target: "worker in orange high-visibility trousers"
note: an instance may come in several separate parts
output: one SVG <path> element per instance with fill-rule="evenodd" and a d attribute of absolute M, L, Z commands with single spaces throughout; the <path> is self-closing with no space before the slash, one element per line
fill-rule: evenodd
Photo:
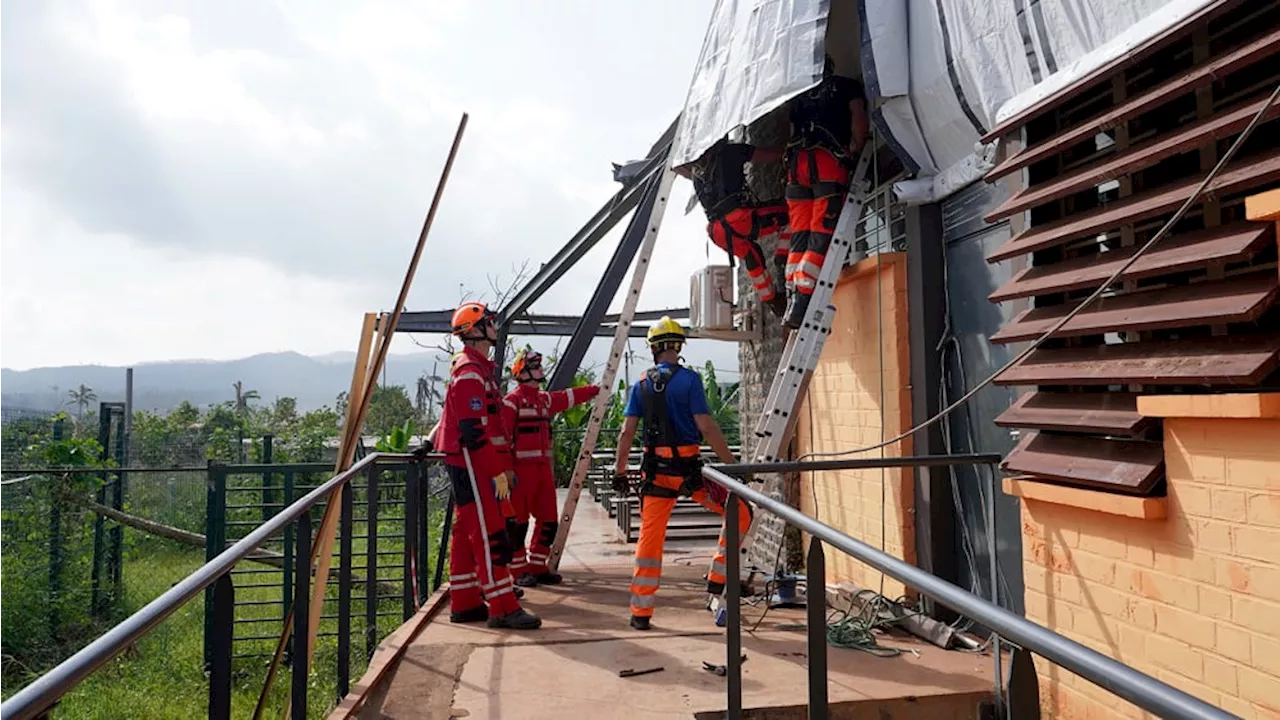
<path fill-rule="evenodd" d="M 512 546 L 498 503 L 509 499 L 513 473 L 506 434 L 500 414 L 501 397 L 495 380 L 495 366 L 488 356 L 496 340 L 496 315 L 480 302 L 466 302 L 457 308 L 452 319 L 452 332 L 465 346 L 453 361 L 440 424 L 435 439 L 436 449 L 444 454 L 456 507 L 451 540 L 450 575 L 451 622 L 475 622 L 485 620 L 493 628 L 536 629 L 541 626 L 541 619 L 521 608 L 508 566 L 511 560 Z"/>
<path fill-rule="evenodd" d="M 704 437 L 722 463 L 736 462 L 721 430 L 710 414 L 701 376 L 679 364 L 679 355 L 687 337 L 682 327 L 669 317 L 662 317 L 646 334 L 655 364 L 630 390 L 615 461 L 614 489 L 623 497 L 631 490 L 626 475 L 628 454 L 642 417 L 644 426 L 642 476 L 638 491 L 641 507 L 641 522 L 630 593 L 631 626 L 638 630 L 649 630 L 660 580 L 667 524 L 679 496 L 687 496 L 723 517 L 726 494 L 722 488 L 702 479 L 700 446 Z M 718 549 L 707 577 L 707 592 L 719 596 L 725 585 L 725 540 L 723 527 Z M 745 535 L 752 521 L 752 509 L 745 501 L 739 505 L 739 532 Z"/>
<path fill-rule="evenodd" d="M 734 257 L 742 259 L 753 286 L 762 303 L 780 317 L 784 313 L 785 301 L 781 294 L 784 277 L 777 277 L 777 288 L 770 274 L 759 240 L 779 233 L 778 249 L 785 255 L 790 243 L 788 224 L 788 208 L 781 199 L 764 202 L 757 201 L 748 186 L 745 168 L 746 163 L 767 163 L 782 158 L 782 149 L 756 147 L 722 139 L 706 151 L 698 160 L 675 169 L 677 173 L 692 180 L 696 195 L 708 218 L 707 233 L 714 244 L 729 253 L 731 266 Z"/>
<path fill-rule="evenodd" d="M 554 453 L 550 432 L 551 419 L 553 415 L 590 400 L 598 395 L 600 387 L 593 385 L 548 392 L 540 389 L 545 377 L 540 353 L 526 349 L 516 356 L 511 369 L 517 387 L 503 399 L 502 418 L 512 440 L 513 463 L 517 482 L 512 494 L 514 515 L 512 572 L 517 585 L 527 587 L 560 584 L 562 577 L 548 569 L 550 549 L 558 530 L 558 513 L 553 465 Z M 526 556 L 525 546 L 531 515 L 538 522 Z"/>
<path fill-rule="evenodd" d="M 790 297 L 782 324 L 793 329 L 800 327 L 832 239 L 851 178 L 851 168 L 867 139 L 868 125 L 865 109 L 865 96 L 861 84 L 850 78 L 835 75 L 833 60 L 826 56 L 823 79 L 817 86 L 790 100 L 791 139 L 787 149 L 787 183 L 786 194 L 792 238 L 784 272 Z"/>

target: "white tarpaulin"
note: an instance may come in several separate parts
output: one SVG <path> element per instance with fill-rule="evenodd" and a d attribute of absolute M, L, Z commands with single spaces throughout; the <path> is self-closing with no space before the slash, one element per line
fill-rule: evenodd
<path fill-rule="evenodd" d="M 985 174 L 995 149 L 978 145 L 979 138 L 1002 120 L 1067 87 L 1095 69 L 1179 23 L 1214 0 L 1054 0 L 856 0 L 862 3 L 870 32 L 862 32 L 863 67 L 869 88 L 879 87 L 880 107 L 875 119 L 882 129 L 892 134 L 898 149 L 918 171 L 917 179 L 897 184 L 898 197 L 912 203 L 940 200 Z M 875 17 L 896 17 L 905 7 L 907 35 L 876 31 L 903 23 L 876 22 Z M 906 53 L 910 70 L 909 90 L 903 95 L 896 71 Z M 882 82 L 874 76 L 881 66 L 896 69 Z"/>
<path fill-rule="evenodd" d="M 695 160 L 708 148 L 731 131 L 763 116 L 797 94 L 813 86 L 821 79 L 823 62 L 823 39 L 827 31 L 828 0 L 717 0 L 674 140 L 672 165 L 677 166 Z"/>
<path fill-rule="evenodd" d="M 760 118 L 820 79 L 824 46 L 860 45 L 863 78 L 873 105 L 872 121 L 916 178 L 897 184 L 898 196 L 909 202 L 935 202 L 980 178 L 990 166 L 993 148 L 979 146 L 979 138 L 1001 120 L 1070 85 L 1093 70 L 1179 23 L 1216 0 L 860 0 L 717 0 L 676 137 L 673 165 L 689 162 L 727 133 Z M 855 4 L 862 37 L 826 36 L 831 5 Z"/>

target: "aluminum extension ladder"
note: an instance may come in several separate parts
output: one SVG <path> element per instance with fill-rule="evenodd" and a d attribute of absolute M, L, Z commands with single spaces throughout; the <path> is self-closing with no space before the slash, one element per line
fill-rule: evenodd
<path fill-rule="evenodd" d="M 856 228 L 870 190 L 868 172 L 874 155 L 873 142 L 868 140 L 859 156 L 847 194 L 827 253 L 801 327 L 790 334 L 763 410 L 757 422 L 755 434 L 758 439 L 750 463 L 769 463 L 778 461 L 795 428 L 795 419 L 832 326 L 835 309 L 831 301 L 837 281 L 848 260 L 858 261 L 866 254 L 854 248 Z M 762 518 L 758 513 L 750 529 L 742 538 L 739 549 L 745 558 Z M 747 562 L 739 564 L 743 580 L 751 575 Z"/>
<path fill-rule="evenodd" d="M 619 366 L 623 360 L 625 348 L 636 311 L 640 294 L 675 177 L 675 173 L 665 159 L 656 190 L 656 196 L 641 245 L 637 253 L 632 279 L 619 316 L 608 360 L 599 382 L 602 391 L 595 398 L 560 518 L 559 527 L 548 558 L 548 568 L 554 573 L 559 566 L 602 424 L 613 395 L 613 388 Z"/>

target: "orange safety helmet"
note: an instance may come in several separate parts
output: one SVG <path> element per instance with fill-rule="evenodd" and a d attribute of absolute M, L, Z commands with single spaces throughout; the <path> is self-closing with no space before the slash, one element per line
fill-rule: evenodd
<path fill-rule="evenodd" d="M 531 374 L 528 379 L 532 379 L 532 371 L 542 369 L 542 357 L 540 353 L 530 349 L 519 351 L 514 360 L 511 369 L 513 379 L 514 378 L 521 383 L 527 379 L 520 377 L 527 371 Z"/>
<path fill-rule="evenodd" d="M 485 331 L 488 326 L 496 325 L 497 315 L 487 308 L 483 302 L 464 302 L 456 308 L 451 321 L 452 334 L 464 339 L 468 339 L 473 330 Z"/>

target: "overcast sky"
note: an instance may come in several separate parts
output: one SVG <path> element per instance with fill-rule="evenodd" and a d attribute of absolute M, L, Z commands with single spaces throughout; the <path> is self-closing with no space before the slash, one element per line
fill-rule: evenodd
<path fill-rule="evenodd" d="M 410 297 L 409 309 L 452 307 L 464 286 L 486 292 L 488 274 L 510 279 L 514 265 L 545 262 L 617 189 L 609 164 L 640 157 L 681 109 L 710 13 L 712 0 L 413 2 L 300 0 L 8 0 L 2 8 L 3 115 L 1 364 L 13 368 L 82 363 L 119 364 L 186 358 L 230 359 L 262 352 L 294 350 L 310 354 L 353 349 L 363 311 L 390 309 L 462 111 L 471 113 L 466 135 Z M 701 213 L 683 214 L 690 185 L 680 179 L 641 301 L 642 309 L 687 305 L 689 276 L 709 258 Z M 583 309 L 613 248 L 605 241 L 535 307 L 536 311 L 574 313 Z M 404 337 L 395 350 L 415 349 Z"/>

